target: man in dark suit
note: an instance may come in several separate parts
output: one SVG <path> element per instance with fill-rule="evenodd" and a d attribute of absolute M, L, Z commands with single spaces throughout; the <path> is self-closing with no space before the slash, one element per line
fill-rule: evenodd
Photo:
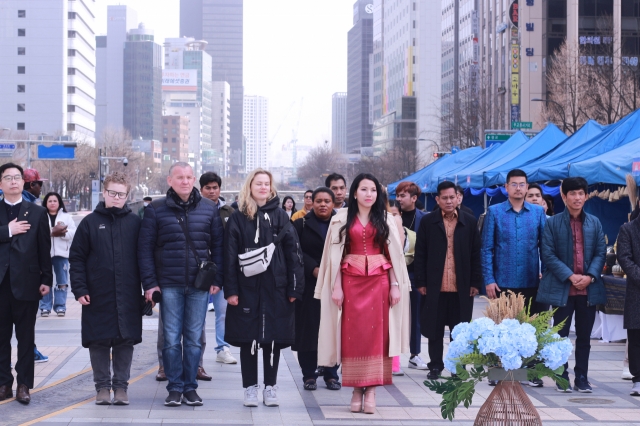
<path fill-rule="evenodd" d="M 30 401 L 29 389 L 34 386 L 34 360 L 33 356 L 36 318 L 40 298 L 49 293 L 53 280 L 50 254 L 51 244 L 47 214 L 44 208 L 22 199 L 23 180 L 23 168 L 10 162 L 0 166 L 0 186 L 5 196 L 0 206 L 0 401 L 12 397 L 13 376 L 10 369 L 11 341 L 14 324 L 18 348 L 18 357 L 15 368 L 17 375 L 17 385 L 16 400 L 27 405 Z"/>
<path fill-rule="evenodd" d="M 408 367 L 413 369 L 424 370 L 429 369 L 420 356 L 421 350 L 420 309 L 422 301 L 422 295 L 415 289 L 414 270 L 414 265 L 411 261 L 411 257 L 408 257 L 407 268 L 412 287 L 410 294 L 411 307 L 410 356 Z M 403 227 L 409 231 L 418 232 L 422 218 L 427 214 L 417 208 L 416 204 L 421 194 L 421 190 L 414 182 L 408 181 L 402 181 L 396 188 L 396 199 L 400 205 Z"/>
<path fill-rule="evenodd" d="M 451 331 L 457 324 L 472 320 L 473 298 L 477 295 L 482 284 L 481 249 L 481 241 L 475 217 L 457 209 L 458 201 L 455 184 L 449 181 L 438 184 L 436 200 L 441 207 L 423 218 L 416 238 L 415 257 L 415 286 L 423 296 L 421 311 L 421 333 L 429 339 L 429 354 L 430 358 L 428 379 L 437 380 L 444 367 L 443 358 L 443 342 L 445 325 Z"/>

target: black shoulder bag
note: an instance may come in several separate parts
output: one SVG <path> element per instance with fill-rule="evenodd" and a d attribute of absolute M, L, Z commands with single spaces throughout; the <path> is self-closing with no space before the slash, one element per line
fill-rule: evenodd
<path fill-rule="evenodd" d="M 217 271 L 217 266 L 214 262 L 207 260 L 201 261 L 198 255 L 182 217 L 176 213 L 176 217 L 185 235 L 187 243 L 188 244 L 196 259 L 199 269 L 194 283 L 194 287 L 199 290 L 205 291 L 209 291 L 210 288 L 214 283 Z"/>

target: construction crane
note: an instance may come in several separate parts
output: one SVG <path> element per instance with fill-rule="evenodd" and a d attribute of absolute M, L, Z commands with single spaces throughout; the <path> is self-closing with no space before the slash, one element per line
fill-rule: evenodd
<path fill-rule="evenodd" d="M 292 131 L 292 139 L 290 143 L 291 148 L 293 153 L 292 164 L 293 162 L 293 175 L 297 177 L 297 151 L 298 133 L 304 98 L 300 98 L 300 105 L 298 117 L 296 124 L 296 126 Z"/>
<path fill-rule="evenodd" d="M 293 107 L 296 103 L 296 101 L 292 102 L 287 111 L 283 119 L 276 130 L 273 136 L 270 138 L 269 143 L 269 148 L 271 148 L 271 146 L 276 137 L 287 118 Z"/>

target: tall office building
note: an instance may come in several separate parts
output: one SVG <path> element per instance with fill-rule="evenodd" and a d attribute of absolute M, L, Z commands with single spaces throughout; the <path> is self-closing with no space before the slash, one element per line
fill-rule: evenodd
<path fill-rule="evenodd" d="M 210 54 L 213 60 L 213 81 L 227 81 L 230 86 L 230 141 L 231 156 L 235 161 L 231 168 L 232 173 L 243 167 L 237 163 L 241 156 L 243 145 L 243 105 L 244 101 L 243 76 L 243 0 L 181 0 L 180 7 L 180 35 L 207 41 L 206 51 Z"/>
<path fill-rule="evenodd" d="M 267 135 L 268 129 L 268 101 L 266 97 L 252 95 L 254 96 L 244 95 L 244 118 L 243 116 L 244 135 L 246 139 L 246 151 L 245 156 L 246 174 L 257 168 L 267 168 L 267 152 L 269 144 Z"/>
<path fill-rule="evenodd" d="M 168 116 L 164 115 L 161 117 L 162 127 L 162 148 L 163 156 L 169 156 L 171 163 L 176 162 L 189 162 L 189 142 L 190 138 L 189 131 L 191 118 L 187 116 L 182 116 L 174 115 Z M 197 172 L 195 176 L 200 176 Z"/>
<path fill-rule="evenodd" d="M 133 138 L 161 140 L 162 91 L 162 49 L 160 45 L 154 42 L 153 30 L 145 28 L 144 24 L 140 23 L 137 29 L 130 30 L 127 36 L 127 40 L 124 45 L 123 126 Z"/>
<path fill-rule="evenodd" d="M 128 31 L 138 27 L 138 18 L 135 10 L 127 6 L 114 5 L 107 7 L 107 35 L 96 36 L 96 49 L 97 53 L 96 66 L 96 133 L 98 140 L 107 128 L 118 130 L 123 128 L 124 114 L 123 110 L 124 102 L 124 46 L 127 40 Z"/>
<path fill-rule="evenodd" d="M 211 147 L 214 155 L 221 159 L 222 165 L 221 176 L 228 176 L 230 159 L 229 155 L 230 145 L 230 85 L 225 81 L 214 81 L 212 87 L 212 124 Z"/>
<path fill-rule="evenodd" d="M 193 168 L 195 173 L 199 174 L 203 169 L 203 164 L 206 158 L 209 168 L 214 167 L 216 172 L 222 172 L 222 164 L 209 164 L 214 159 L 211 152 L 212 146 L 212 85 L 211 76 L 212 58 L 205 50 L 206 42 L 190 38 L 165 38 L 165 67 L 163 71 L 162 99 L 163 105 L 163 114 L 170 115 L 190 116 L 189 145 L 189 161 Z"/>
<path fill-rule="evenodd" d="M 440 64 L 440 52 L 437 35 L 440 27 L 439 15 L 433 13 L 440 0 L 373 0 L 373 51 L 370 57 L 370 76 L 369 119 L 373 126 L 373 152 L 379 154 L 388 149 L 402 145 L 405 149 L 414 150 L 422 156 L 428 156 L 421 150 L 428 149 L 433 150 L 435 145 L 417 143 L 418 138 L 438 143 L 440 136 L 440 116 L 439 112 L 440 84 L 439 74 Z"/>
<path fill-rule="evenodd" d="M 331 142 L 333 150 L 343 154 L 352 151 L 347 151 L 348 142 L 348 94 L 343 92 L 333 93 L 332 100 L 332 137 Z M 357 145 L 358 152 L 361 145 Z M 366 124 L 368 125 L 368 116 Z"/>
<path fill-rule="evenodd" d="M 53 135 L 65 135 L 92 143 L 95 136 L 95 109 L 96 53 L 94 36 L 95 24 L 95 0 L 80 2 L 69 0 L 4 0 L 0 6 L 0 83 L 0 128 L 31 133 L 45 133 Z"/>
<path fill-rule="evenodd" d="M 348 33 L 348 60 L 347 83 L 347 101 L 346 146 L 340 145 L 340 153 L 360 152 L 362 147 L 370 147 L 372 143 L 372 128 L 369 122 L 369 57 L 373 50 L 373 0 L 357 0 L 353 7 L 353 27 Z"/>

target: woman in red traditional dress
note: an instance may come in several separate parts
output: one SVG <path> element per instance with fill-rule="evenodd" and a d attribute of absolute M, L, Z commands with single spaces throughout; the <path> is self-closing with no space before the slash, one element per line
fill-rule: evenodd
<path fill-rule="evenodd" d="M 350 187 L 348 209 L 342 209 L 333 217 L 326 241 L 319 274 L 315 297 L 322 299 L 321 325 L 318 348 L 319 352 L 319 365 L 330 364 L 334 349 L 337 353 L 336 357 L 342 364 L 343 386 L 354 387 L 350 411 L 357 412 L 362 411 L 364 393 L 364 413 L 375 413 L 375 387 L 392 384 L 392 357 L 406 351 L 404 336 L 408 337 L 408 307 L 404 301 L 408 300 L 409 282 L 403 255 L 399 227 L 391 214 L 387 213 L 381 186 L 375 177 L 369 174 L 359 174 Z M 329 303 L 341 311 L 336 322 L 335 312 L 325 305 Z"/>

